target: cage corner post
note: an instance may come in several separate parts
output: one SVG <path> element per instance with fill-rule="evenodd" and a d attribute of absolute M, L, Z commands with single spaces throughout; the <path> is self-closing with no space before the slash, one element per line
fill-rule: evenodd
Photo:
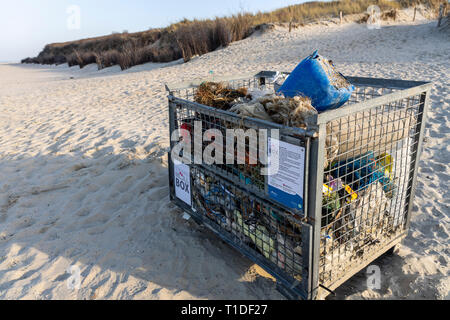
<path fill-rule="evenodd" d="M 326 154 L 325 146 L 326 134 L 326 123 L 320 123 L 318 129 L 318 138 L 311 138 L 311 145 L 309 163 L 309 169 L 307 197 L 308 201 L 307 216 L 308 220 L 312 222 L 313 226 L 310 229 L 312 233 L 312 245 L 309 246 L 310 250 L 306 256 L 308 260 L 305 264 L 308 269 L 308 299 L 314 300 L 320 298 L 319 291 L 319 280 L 320 248 L 320 241 L 322 206 L 322 195 L 324 167 L 324 161 Z"/>
<path fill-rule="evenodd" d="M 172 201 L 174 200 L 174 196 L 175 190 L 174 192 L 173 170 L 173 163 L 171 154 L 174 144 L 174 140 L 173 142 L 171 138 L 172 134 L 176 128 L 175 122 L 176 110 L 176 106 L 173 101 L 173 97 L 170 93 L 168 97 L 169 102 L 169 106 L 168 110 L 169 114 L 169 143 L 170 147 L 168 153 L 168 163 L 169 185 L 169 191 L 170 200 Z"/>
<path fill-rule="evenodd" d="M 415 157 L 413 164 L 411 165 L 408 189 L 410 190 L 407 201 L 406 212 L 406 219 L 404 227 L 407 232 L 410 226 L 411 216 L 414 200 L 417 182 L 417 177 L 420 158 L 423 148 L 423 142 L 426 124 L 427 114 L 430 102 L 430 86 L 422 93 L 420 97 L 418 117 L 417 122 L 415 129 L 415 140 L 413 153 Z"/>

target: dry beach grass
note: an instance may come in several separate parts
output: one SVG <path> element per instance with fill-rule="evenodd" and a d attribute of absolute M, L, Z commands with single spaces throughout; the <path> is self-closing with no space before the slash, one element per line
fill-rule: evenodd
<path fill-rule="evenodd" d="M 22 63 L 59 64 L 67 62 L 71 65 L 79 65 L 81 69 L 86 65 L 96 62 L 99 69 L 112 65 L 119 64 L 122 70 L 148 62 L 168 62 L 183 58 L 186 62 L 195 56 L 204 54 L 226 46 L 235 41 L 242 40 L 258 30 L 263 29 L 266 24 L 278 24 L 289 23 L 289 29 L 324 19 L 338 18 L 341 11 L 345 16 L 347 20 L 358 21 L 364 24 L 368 19 L 367 8 L 371 5 L 378 5 L 383 12 L 381 16 L 383 20 L 395 19 L 399 8 L 408 8 L 421 3 L 428 8 L 431 16 L 436 17 L 439 6 L 445 0 L 401 0 L 397 1 L 381 0 L 343 0 L 339 1 L 322 2 L 314 1 L 286 7 L 269 12 L 260 12 L 253 14 L 243 12 L 227 17 L 218 17 L 214 19 L 196 20 L 183 20 L 164 28 L 151 29 L 146 31 L 133 33 L 123 32 L 99 37 L 46 45 L 37 57 L 23 59 Z"/>

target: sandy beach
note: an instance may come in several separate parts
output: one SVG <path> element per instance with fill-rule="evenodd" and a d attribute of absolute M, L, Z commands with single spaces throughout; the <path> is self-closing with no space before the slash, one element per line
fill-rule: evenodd
<path fill-rule="evenodd" d="M 365 271 L 360 272 L 337 290 L 335 299 L 450 299 L 450 111 L 450 44 L 449 33 L 437 30 L 435 21 L 428 21 L 419 16 L 416 21 L 391 23 L 378 30 L 369 30 L 365 25 L 320 23 L 289 31 L 281 26 L 262 34 L 258 34 L 187 62 L 178 61 L 165 64 L 145 64 L 122 72 L 118 66 L 97 71 L 97 65 L 79 67 L 0 64 L 0 299 L 284 299 L 271 279 L 260 275 L 254 264 L 221 241 L 209 231 L 182 217 L 184 213 L 169 202 L 167 154 L 169 143 L 167 99 L 164 84 L 268 70 L 291 71 L 304 57 L 316 50 L 333 61 L 344 75 L 434 81 L 410 232 L 394 255 L 382 257 L 375 262 L 381 269 L 382 290 L 367 289 Z M 79 290 L 67 288 L 68 267 L 77 265 L 82 273 Z"/>

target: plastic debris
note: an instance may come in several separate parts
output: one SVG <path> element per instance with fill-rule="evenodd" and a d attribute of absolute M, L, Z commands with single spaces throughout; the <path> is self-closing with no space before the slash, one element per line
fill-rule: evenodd
<path fill-rule="evenodd" d="M 350 185 L 351 189 L 358 190 L 364 189 L 372 183 L 380 181 L 384 184 L 390 183 L 390 179 L 385 177 L 383 171 L 379 170 L 373 151 L 370 151 L 359 157 L 337 162 L 332 165 L 333 170 L 332 173 L 333 176 L 343 177 L 346 183 Z"/>
<path fill-rule="evenodd" d="M 192 217 L 186 212 L 184 212 L 182 217 L 184 220 L 188 220 Z"/>
<path fill-rule="evenodd" d="M 350 98 L 351 94 L 354 90 L 354 86 L 337 70 L 331 61 L 321 56 L 316 51 L 301 62 L 296 67 L 278 90 L 279 93 L 283 93 L 286 97 L 303 96 L 309 97 L 312 101 L 312 105 L 320 112 L 340 107 Z"/>
<path fill-rule="evenodd" d="M 301 273 L 302 269 L 302 258 L 301 256 L 302 252 L 300 246 L 295 246 L 287 239 L 280 234 L 277 234 L 277 250 L 273 252 L 270 258 L 274 262 L 282 269 L 287 269 L 291 272 L 297 273 Z"/>
<path fill-rule="evenodd" d="M 389 217 L 385 212 L 389 204 L 389 200 L 386 196 L 383 190 L 383 185 L 379 182 L 370 185 L 365 191 L 361 197 L 360 201 L 360 205 L 357 206 L 353 213 L 354 217 L 355 228 L 360 236 L 361 245 L 367 241 L 366 237 L 369 235 L 374 234 L 378 231 L 382 230 L 383 226 L 388 224 L 388 219 Z"/>
<path fill-rule="evenodd" d="M 264 226 L 260 225 L 250 225 L 244 222 L 242 216 L 238 210 L 235 210 L 234 214 L 236 218 L 237 226 L 239 226 L 245 236 L 249 237 L 252 241 L 257 247 L 264 255 L 268 259 L 270 259 L 271 252 L 274 250 L 274 241 L 269 235 L 267 230 Z"/>

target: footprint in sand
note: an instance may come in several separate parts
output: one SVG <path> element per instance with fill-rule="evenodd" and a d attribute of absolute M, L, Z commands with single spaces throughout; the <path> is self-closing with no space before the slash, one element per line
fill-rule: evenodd
<path fill-rule="evenodd" d="M 1 207 L 0 208 L 0 212 L 5 212 L 9 209 L 16 204 L 20 197 L 20 196 L 12 194 L 10 195 L 9 195 L 7 199 L 6 204 Z"/>
<path fill-rule="evenodd" d="M 90 235 L 98 235 L 104 233 L 107 227 L 106 225 L 101 225 L 103 226 L 99 226 L 93 227 L 88 229 L 87 232 Z"/>
<path fill-rule="evenodd" d="M 24 217 L 26 218 L 21 219 L 15 223 L 15 230 L 18 230 L 27 228 L 33 225 L 34 225 L 35 221 L 33 218 L 29 217 Z"/>
<path fill-rule="evenodd" d="M 11 239 L 14 235 L 14 233 L 2 232 L 0 234 L 0 242 L 5 242 Z"/>
<path fill-rule="evenodd" d="M 72 169 L 74 172 L 87 168 L 87 166 L 85 164 L 81 163 L 79 164 L 77 164 L 72 167 Z"/>
<path fill-rule="evenodd" d="M 86 219 L 82 222 L 82 226 L 86 228 L 93 227 L 97 227 L 102 225 L 109 221 L 109 220 L 111 217 L 109 215 L 105 214 L 98 213 Z"/>
<path fill-rule="evenodd" d="M 90 210 L 85 208 L 82 208 L 76 212 L 76 215 L 82 217 L 86 216 L 90 214 Z"/>
<path fill-rule="evenodd" d="M 38 232 L 40 234 L 44 234 L 49 228 L 47 225 L 46 227 L 42 227 Z"/>

